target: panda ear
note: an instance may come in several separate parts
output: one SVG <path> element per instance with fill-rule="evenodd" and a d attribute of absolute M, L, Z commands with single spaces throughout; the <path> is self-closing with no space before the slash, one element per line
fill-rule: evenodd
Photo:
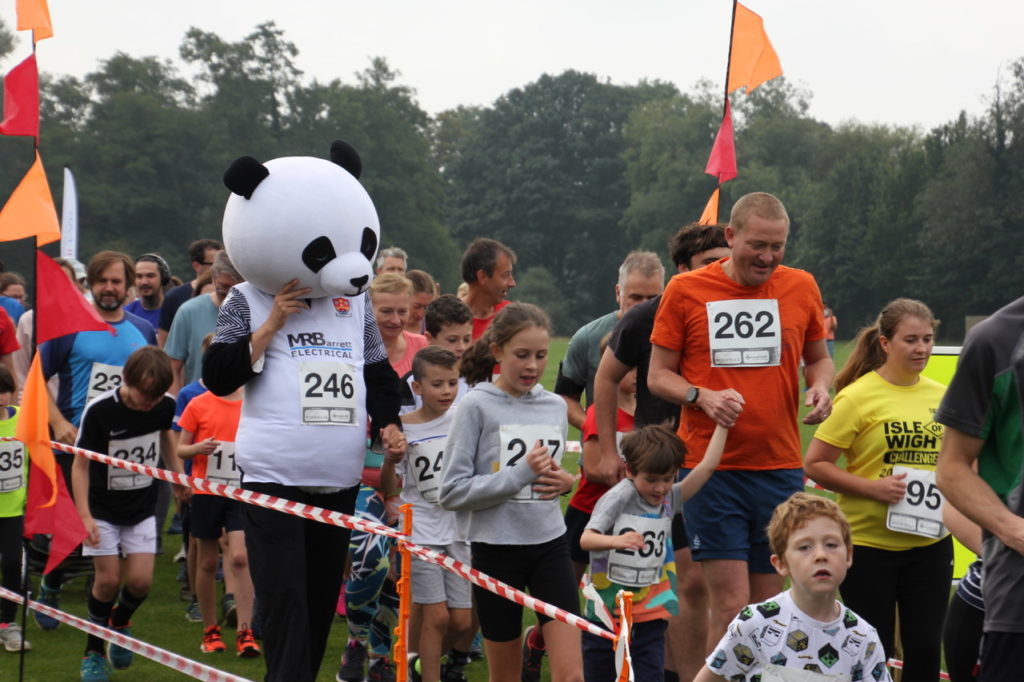
<path fill-rule="evenodd" d="M 269 174 L 269 170 L 256 159 L 250 156 L 243 156 L 234 160 L 225 172 L 223 178 L 224 184 L 234 193 L 250 199 L 256 188 Z"/>
<path fill-rule="evenodd" d="M 356 149 L 349 144 L 341 140 L 335 140 L 332 144 L 330 150 L 330 158 L 332 162 L 340 166 L 346 170 L 357 179 L 360 177 L 362 169 L 362 162 Z"/>

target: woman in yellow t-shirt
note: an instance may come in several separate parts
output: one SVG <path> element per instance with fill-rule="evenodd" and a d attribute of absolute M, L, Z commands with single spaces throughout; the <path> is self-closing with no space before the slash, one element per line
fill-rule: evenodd
<path fill-rule="evenodd" d="M 935 485 L 934 473 L 943 428 L 932 419 L 946 388 L 921 374 L 931 355 L 937 323 L 930 309 L 919 301 L 902 298 L 888 303 L 873 325 L 860 330 L 851 357 L 836 379 L 837 394 L 831 416 L 820 425 L 806 453 L 805 470 L 809 477 L 838 495 L 838 501 L 853 529 L 854 563 L 840 589 L 844 602 L 876 628 L 888 656 L 895 656 L 895 622 L 898 607 L 904 664 L 903 682 L 934 681 L 940 672 L 941 635 L 952 574 L 952 542 L 942 522 L 942 499 Z M 836 465 L 840 455 L 845 455 L 845 468 Z"/>

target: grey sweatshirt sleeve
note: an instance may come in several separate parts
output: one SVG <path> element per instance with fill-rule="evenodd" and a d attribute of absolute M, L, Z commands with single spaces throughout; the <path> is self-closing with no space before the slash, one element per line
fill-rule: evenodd
<path fill-rule="evenodd" d="M 479 452 L 481 436 L 485 427 L 482 406 L 468 395 L 462 402 L 456 412 L 449 435 L 444 456 L 440 487 L 440 505 L 445 509 L 456 511 L 469 511 L 486 509 L 507 501 L 521 489 L 536 480 L 537 476 L 524 461 L 521 465 L 494 470 L 493 464 L 498 461 L 497 453 Z"/>
<path fill-rule="evenodd" d="M 585 524 L 585 529 L 594 530 L 604 535 L 611 533 L 615 523 L 621 515 L 635 489 L 625 480 L 620 482 L 604 493 L 595 504 L 590 520 Z"/>

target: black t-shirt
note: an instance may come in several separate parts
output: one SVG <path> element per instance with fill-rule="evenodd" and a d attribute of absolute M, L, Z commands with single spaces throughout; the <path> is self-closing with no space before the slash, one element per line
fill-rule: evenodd
<path fill-rule="evenodd" d="M 118 389 L 112 389 L 87 405 L 83 414 L 76 446 L 153 467 L 159 467 L 161 432 L 171 428 L 175 410 L 175 400 L 166 395 L 153 410 L 146 412 L 129 409 L 122 401 Z M 134 525 L 154 514 L 158 491 L 153 478 L 91 460 L 89 464 L 89 506 L 93 517 L 117 525 Z"/>
<path fill-rule="evenodd" d="M 680 407 L 653 395 L 649 390 L 647 380 L 651 354 L 651 336 L 655 318 L 661 299 L 661 295 L 632 307 L 619 321 L 612 332 L 608 345 L 618 361 L 627 366 L 637 368 L 636 407 L 634 420 L 636 427 L 669 421 L 675 431 L 678 427 Z"/>
<path fill-rule="evenodd" d="M 159 328 L 169 332 L 178 308 L 191 298 L 194 290 L 191 282 L 187 282 L 167 291 L 161 308 Z"/>

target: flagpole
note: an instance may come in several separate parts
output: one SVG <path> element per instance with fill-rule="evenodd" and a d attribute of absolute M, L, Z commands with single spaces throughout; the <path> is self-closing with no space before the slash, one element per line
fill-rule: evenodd
<path fill-rule="evenodd" d="M 727 55 L 727 64 L 724 87 L 723 120 L 729 110 L 729 80 L 731 71 L 732 53 L 733 43 L 735 32 L 735 28 L 738 0 L 733 0 L 730 25 L 729 38 L 729 45 Z M 720 179 L 717 185 L 718 198 L 720 206 L 723 185 Z M 715 224 L 719 223 L 719 212 L 716 207 Z"/>
<path fill-rule="evenodd" d="M 29 560 L 31 544 L 29 539 L 22 532 L 23 556 L 22 593 L 23 600 L 21 617 L 22 645 L 19 657 L 19 682 L 24 682 L 26 649 L 24 644 L 27 631 L 27 619 L 29 596 L 30 574 Z M 32 275 L 34 286 L 34 303 L 32 319 L 30 366 L 38 350 L 39 296 L 38 247 L 38 236 L 32 236 Z M 23 464 L 25 490 L 28 490 L 31 467 L 28 455 L 28 448 L 26 444 L 25 449 L 26 455 Z M 33 139 L 33 160 L 39 158 L 39 139 L 38 132 Z M 31 31 L 32 41 L 32 56 L 36 57 L 36 50 L 35 29 Z M 42 584 L 42 574 L 40 578 Z"/>
<path fill-rule="evenodd" d="M 727 56 L 727 65 L 725 79 L 724 90 L 725 104 L 723 104 L 723 117 L 726 112 L 725 108 L 728 102 L 729 92 L 729 80 L 731 68 L 731 61 L 733 42 L 734 38 L 736 17 L 738 0 L 733 0 L 729 36 L 729 46 Z"/>

